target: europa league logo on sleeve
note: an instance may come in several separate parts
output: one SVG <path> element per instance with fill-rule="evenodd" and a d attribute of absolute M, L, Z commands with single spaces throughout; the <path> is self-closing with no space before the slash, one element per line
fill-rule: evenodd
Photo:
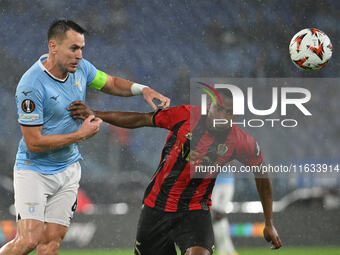
<path fill-rule="evenodd" d="M 28 99 L 25 99 L 22 103 L 22 110 L 26 113 L 30 113 L 34 111 L 35 110 L 35 106 L 34 102 Z"/>

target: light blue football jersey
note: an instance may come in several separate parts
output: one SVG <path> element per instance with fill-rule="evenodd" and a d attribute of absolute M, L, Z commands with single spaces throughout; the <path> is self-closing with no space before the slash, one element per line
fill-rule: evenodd
<path fill-rule="evenodd" d="M 84 59 L 80 60 L 75 73 L 70 73 L 66 79 L 62 80 L 53 77 L 45 68 L 42 63 L 47 60 L 47 54 L 41 57 L 22 77 L 18 85 L 16 92 L 16 100 L 18 115 L 18 121 L 21 125 L 30 126 L 35 126 L 42 125 L 42 135 L 65 134 L 71 133 L 77 131 L 82 124 L 82 120 L 75 120 L 70 117 L 70 113 L 67 109 L 73 101 L 85 101 L 86 90 L 87 86 L 93 81 L 98 71 L 91 63 Z M 82 159 L 77 144 L 72 144 L 56 150 L 36 153 L 29 152 L 26 145 L 23 136 L 19 143 L 15 166 L 15 170 L 33 170 L 43 174 L 54 174 L 65 170 L 71 164 Z"/>

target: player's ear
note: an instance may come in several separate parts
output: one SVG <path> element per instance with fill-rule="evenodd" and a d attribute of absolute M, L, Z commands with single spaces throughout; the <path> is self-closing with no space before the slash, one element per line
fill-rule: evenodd
<path fill-rule="evenodd" d="M 56 40 L 52 39 L 53 40 L 50 40 L 48 44 L 49 46 L 49 52 L 53 54 L 57 53 L 56 52 L 57 45 Z"/>

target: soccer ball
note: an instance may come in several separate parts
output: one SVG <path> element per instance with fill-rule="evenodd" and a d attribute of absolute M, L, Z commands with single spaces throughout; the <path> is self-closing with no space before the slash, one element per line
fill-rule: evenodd
<path fill-rule="evenodd" d="M 331 42 L 329 38 L 325 33 L 318 29 L 312 28 L 306 28 L 294 35 L 289 45 L 290 56 L 294 64 L 299 68 L 308 71 L 315 71 L 321 69 L 326 66 L 330 59 L 332 55 L 333 48 Z"/>

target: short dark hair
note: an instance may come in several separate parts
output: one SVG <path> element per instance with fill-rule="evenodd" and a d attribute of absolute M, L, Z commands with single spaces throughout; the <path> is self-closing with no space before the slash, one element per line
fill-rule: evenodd
<path fill-rule="evenodd" d="M 48 30 L 48 35 L 47 33 L 48 39 L 49 42 L 52 38 L 64 39 L 66 32 L 71 29 L 81 34 L 87 34 L 87 31 L 82 27 L 73 21 L 71 20 L 63 19 L 59 19 L 61 20 L 57 20 L 53 21 Z"/>

